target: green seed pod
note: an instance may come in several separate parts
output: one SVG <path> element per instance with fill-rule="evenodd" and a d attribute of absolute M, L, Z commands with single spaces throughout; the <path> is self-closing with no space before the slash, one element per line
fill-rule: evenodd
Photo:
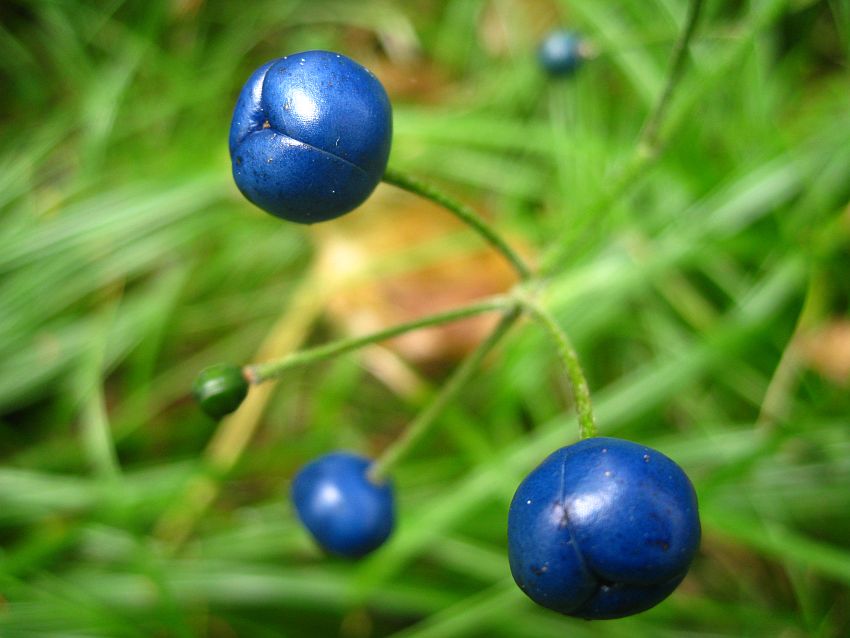
<path fill-rule="evenodd" d="M 193 395 L 200 408 L 207 414 L 213 418 L 218 419 L 236 410 L 247 395 L 248 389 L 248 383 L 239 367 L 229 364 L 215 364 L 202 370 L 196 378 L 193 387 Z"/>

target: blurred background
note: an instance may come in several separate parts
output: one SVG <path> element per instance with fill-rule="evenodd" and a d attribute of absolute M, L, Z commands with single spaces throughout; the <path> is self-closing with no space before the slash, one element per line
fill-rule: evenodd
<path fill-rule="evenodd" d="M 663 88 L 674 43 L 686 19 L 684 0 L 266 1 L 258 2 L 5 0 L 0 15 L 0 636 L 254 636 L 845 636 L 850 634 L 850 255 L 850 4 L 845 0 L 757 0 L 706 2 L 685 75 L 660 125 L 658 145 L 641 153 L 640 130 Z M 484 213 L 547 277 L 546 303 L 575 341 L 593 390 L 601 432 L 654 446 L 676 459 L 695 481 L 704 525 L 703 547 L 687 579 L 671 598 L 645 615 L 589 624 L 536 608 L 512 583 L 505 552 L 506 510 L 517 484 L 546 454 L 578 437 L 567 385 L 548 342 L 531 324 L 517 326 L 423 444 L 396 469 L 400 525 L 388 544 L 360 563 L 325 558 L 295 521 L 286 491 L 298 466 L 338 447 L 378 455 L 487 330 L 487 319 L 422 333 L 309 367 L 253 391 L 244 408 L 218 425 L 201 415 L 188 396 L 195 373 L 218 360 L 244 364 L 454 306 L 510 287 L 514 280 L 502 261 L 440 209 L 384 185 L 354 215 L 313 228 L 284 223 L 250 206 L 232 184 L 226 142 L 234 99 L 251 70 L 269 59 L 315 47 L 344 52 L 377 73 L 395 105 L 392 165 L 432 181 Z M 594 55 L 572 76 L 553 80 L 537 67 L 536 46 L 553 26 L 580 30 Z"/>

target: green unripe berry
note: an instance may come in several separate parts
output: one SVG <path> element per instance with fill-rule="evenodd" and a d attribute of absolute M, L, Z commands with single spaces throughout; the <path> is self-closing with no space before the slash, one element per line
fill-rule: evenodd
<path fill-rule="evenodd" d="M 211 417 L 218 419 L 236 410 L 247 395 L 248 389 L 248 383 L 239 367 L 229 364 L 215 364 L 202 370 L 196 378 L 193 387 L 193 395 L 200 408 Z"/>

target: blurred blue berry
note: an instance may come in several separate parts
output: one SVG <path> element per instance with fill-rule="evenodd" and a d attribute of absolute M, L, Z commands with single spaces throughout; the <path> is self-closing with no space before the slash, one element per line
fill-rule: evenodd
<path fill-rule="evenodd" d="M 555 76 L 564 76 L 569 75 L 576 71 L 583 61 L 582 48 L 582 40 L 576 32 L 558 29 L 549 33 L 541 43 L 538 50 L 538 59 L 541 65 L 548 74 Z"/>
<path fill-rule="evenodd" d="M 392 531 L 395 517 L 394 494 L 392 486 L 389 482 L 375 483 L 366 475 L 372 462 L 366 458 L 346 452 L 334 452 L 323 456 L 309 463 L 298 472 L 292 484 L 292 498 L 298 517 L 322 548 L 332 554 L 350 558 L 356 558 L 366 555 L 384 543 Z"/>

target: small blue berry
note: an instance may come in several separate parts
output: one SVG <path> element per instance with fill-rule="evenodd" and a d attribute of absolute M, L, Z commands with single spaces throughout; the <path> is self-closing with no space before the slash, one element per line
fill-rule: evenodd
<path fill-rule="evenodd" d="M 295 222 L 312 223 L 332 219 L 352 210 L 365 201 L 381 180 L 388 160 L 392 134 L 391 106 L 383 86 L 372 73 L 346 56 L 332 52 L 316 50 L 293 54 L 264 64 L 252 74 L 242 89 L 235 108 L 230 131 L 229 144 L 234 179 L 241 192 L 252 202 L 273 215 Z"/>
<path fill-rule="evenodd" d="M 298 517 L 322 548 L 332 554 L 350 558 L 362 557 L 382 545 L 390 535 L 394 526 L 395 511 L 393 486 L 387 482 L 377 484 L 368 477 L 367 473 L 372 463 L 369 459 L 347 452 L 334 452 L 323 456 L 309 463 L 298 472 L 292 484 L 292 498 Z"/>
<path fill-rule="evenodd" d="M 576 32 L 558 29 L 549 33 L 541 43 L 538 50 L 538 60 L 546 72 L 554 76 L 566 76 L 576 71 L 583 61 L 582 40 Z"/>
<path fill-rule="evenodd" d="M 599 437 L 587 439 L 555 451 L 524 479 L 517 490 L 510 507 L 508 525 L 509 564 L 515 581 L 532 600 L 543 606 L 565 614 L 590 619 L 618 618 L 647 610 L 669 596 L 685 576 L 699 546 L 700 529 L 695 492 L 686 474 L 676 463 L 656 450 L 620 439 Z"/>

